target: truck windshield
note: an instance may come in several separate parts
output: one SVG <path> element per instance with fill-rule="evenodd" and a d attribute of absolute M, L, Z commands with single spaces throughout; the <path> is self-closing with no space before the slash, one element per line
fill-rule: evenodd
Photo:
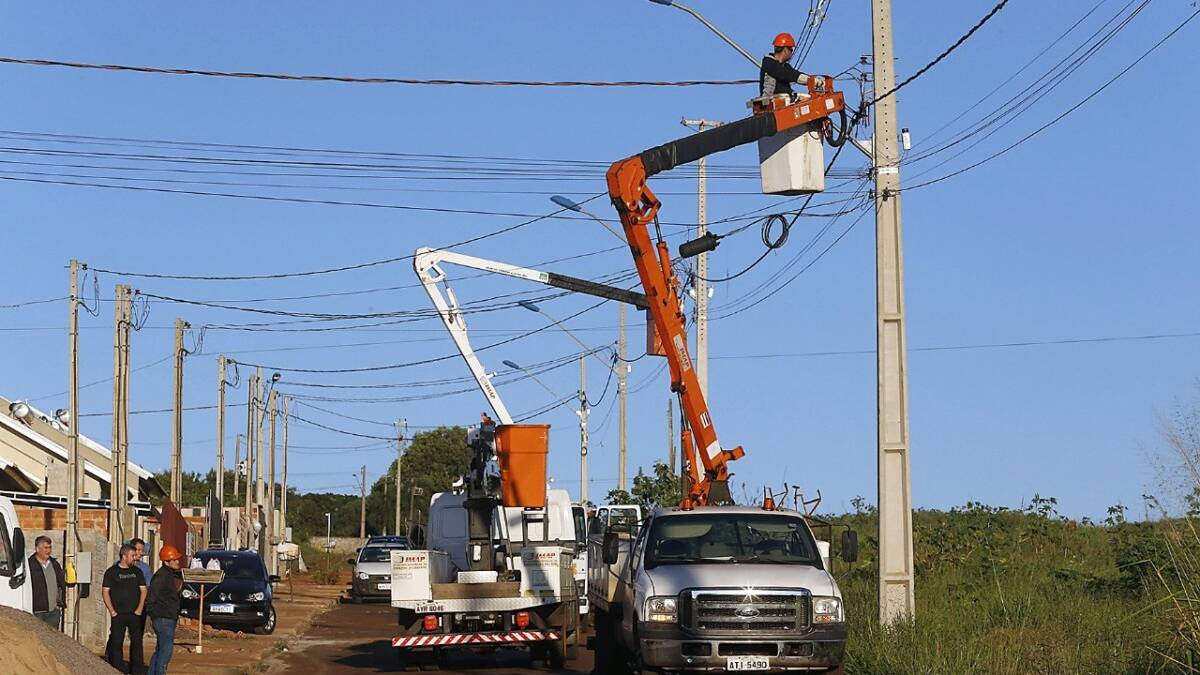
<path fill-rule="evenodd" d="M 645 566 L 649 568 L 659 565 L 703 563 L 738 563 L 745 562 L 785 564 L 814 564 L 817 560 L 815 545 L 808 529 L 800 518 L 786 515 L 731 513 L 697 513 L 661 518 L 654 521 L 645 546 Z"/>

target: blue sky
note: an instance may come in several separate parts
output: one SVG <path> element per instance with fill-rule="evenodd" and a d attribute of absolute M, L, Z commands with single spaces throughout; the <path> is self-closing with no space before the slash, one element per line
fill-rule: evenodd
<path fill-rule="evenodd" d="M 913 486 L 917 506 L 945 507 L 973 500 L 1016 506 L 1036 493 L 1058 496 L 1064 514 L 1096 516 L 1118 500 L 1130 505 L 1154 485 L 1155 412 L 1186 393 L 1200 370 L 1197 337 L 925 352 L 917 348 L 1196 332 L 1200 239 L 1190 207 L 1200 141 L 1189 129 L 1200 91 L 1186 84 L 1197 71 L 1194 23 L 1080 110 L 1004 156 L 958 177 L 904 194 Z M 145 168 L 144 160 L 33 154 L 29 150 L 150 153 L 148 148 L 30 140 L 23 132 L 402 153 L 588 160 L 599 164 L 534 181 L 286 179 L 307 188 L 150 183 L 145 178 L 280 183 L 269 177 L 2 164 L 0 195 L 6 242 L 0 305 L 65 296 L 69 257 L 106 269 L 204 275 L 238 275 L 309 270 L 405 255 L 417 247 L 459 241 L 519 222 L 518 218 L 275 202 L 31 183 L 32 172 L 135 177 L 90 182 L 534 214 L 550 213 L 552 192 L 581 198 L 603 191 L 603 164 L 684 134 L 679 118 L 737 119 L 754 87 L 579 89 L 422 87 L 186 77 L 2 65 L 1 160 Z M 430 78 L 575 80 L 755 78 L 745 61 L 683 13 L 639 0 L 566 3 L 296 3 L 252 6 L 8 3 L 0 12 L 0 56 L 203 69 Z M 722 441 L 749 451 L 735 466 L 735 493 L 785 481 L 823 494 L 831 511 L 875 493 L 874 241 L 869 212 L 801 276 L 755 308 L 712 323 L 711 406 Z M 950 58 L 897 95 L 901 124 L 911 129 L 916 155 L 957 128 L 928 137 L 1010 76 L 1093 7 L 1093 3 L 1012 3 Z M 313 334 L 209 330 L 186 370 L 186 403 L 201 407 L 215 402 L 217 353 L 245 362 L 301 368 L 359 368 L 451 354 L 452 346 L 435 320 L 388 327 Z M 984 158 L 1047 122 L 1113 76 L 1195 10 L 1185 0 L 1157 0 L 1053 91 L 992 136 L 943 167 L 930 168 L 949 153 L 902 168 L 908 186 Z M 66 304 L 59 302 L 0 311 L 0 393 L 50 408 L 66 405 Z M 132 279 L 146 293 L 201 300 L 239 300 L 324 294 L 413 284 L 412 268 L 404 262 L 346 273 L 268 281 L 214 282 Z M 293 423 L 292 485 L 349 492 L 359 464 L 378 476 L 393 456 L 381 446 Z M 412 402 L 308 401 L 312 405 L 380 424 L 351 420 L 301 405 L 298 415 L 364 435 L 388 435 L 387 421 L 404 417 L 414 426 L 472 422 L 485 403 L 470 393 Z M 991 2 L 899 3 L 896 12 L 897 73 L 903 78 L 941 51 L 991 7 Z M 616 242 L 587 220 L 546 220 L 466 247 L 471 254 L 526 264 L 598 251 Z M 658 361 L 642 359 L 631 373 L 630 472 L 665 456 L 667 383 Z M 808 3 L 694 1 L 694 5 L 754 53 L 762 53 L 776 31 L 800 31 Z M 806 69 L 840 73 L 871 48 L 866 3 L 833 0 Z M 301 396 L 384 397 L 457 388 L 334 390 L 290 387 L 289 380 L 362 385 L 464 377 L 459 361 L 366 374 L 286 374 L 279 388 Z M 146 326 L 133 339 L 134 368 L 168 356 L 176 315 L 201 325 L 266 320 L 273 317 L 152 301 Z M 780 203 L 758 193 L 754 149 L 746 146 L 713 158 L 714 173 L 741 177 L 711 179 L 710 220 Z M 428 301 L 418 287 L 316 299 L 269 301 L 251 306 L 297 311 L 353 313 L 427 309 Z M 1037 62 L 960 121 L 965 127 L 1023 89 L 1124 6 L 1108 0 Z M 830 219 L 799 220 L 787 245 L 750 273 L 715 289 L 715 315 L 781 270 Z M 617 429 L 611 389 L 593 412 L 592 496 L 615 486 Z M 83 315 L 81 381 L 112 376 L 112 304 L 101 301 L 98 316 Z M 561 407 L 539 418 L 553 425 L 551 471 L 559 485 L 578 490 L 578 436 L 574 412 Z M 490 368 L 552 360 L 578 350 L 568 337 L 552 329 L 484 354 Z M 133 459 L 153 469 L 169 465 L 170 415 L 148 414 L 132 419 Z M 694 171 L 688 166 L 655 181 L 667 223 L 695 222 Z M 185 467 L 199 471 L 212 467 L 215 414 L 199 409 L 185 415 Z M 517 308 L 470 317 L 477 344 L 546 325 L 541 317 Z M 170 407 L 170 361 L 134 373 L 134 409 Z M 756 227 L 726 241 L 711 259 L 712 277 L 738 271 L 762 251 Z M 615 343 L 618 310 L 610 303 L 569 322 L 589 345 Z M 594 277 L 630 269 L 628 253 L 617 250 L 549 267 L 575 276 Z M 453 284 L 463 302 L 532 289 L 514 281 L 475 278 Z M 526 380 L 501 389 L 513 410 L 539 409 L 551 396 Z M 108 412 L 112 388 L 101 383 L 82 392 L 84 413 Z M 568 365 L 541 378 L 565 397 L 578 387 L 578 370 Z M 837 221 L 798 262 L 806 266 L 851 223 L 855 214 Z M 540 303 L 547 312 L 562 318 L 588 307 L 588 299 L 564 298 Z M 84 432 L 107 440 L 109 419 L 85 417 Z M 865 163 L 848 149 L 836 166 L 848 176 Z M 598 397 L 606 378 L 591 366 L 588 388 Z M 118 277 L 99 275 L 101 298 L 110 298 Z M 227 455 L 244 411 L 232 410 Z M 640 344 L 640 323 L 631 316 L 630 344 Z M 603 198 L 593 211 L 611 216 Z"/>

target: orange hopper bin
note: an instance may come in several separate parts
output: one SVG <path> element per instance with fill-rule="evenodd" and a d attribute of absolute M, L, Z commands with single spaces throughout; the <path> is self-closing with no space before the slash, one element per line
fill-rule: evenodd
<path fill-rule="evenodd" d="M 549 425 L 541 424 L 514 424 L 496 426 L 495 441 L 500 467 L 502 504 L 507 507 L 545 508 Z"/>

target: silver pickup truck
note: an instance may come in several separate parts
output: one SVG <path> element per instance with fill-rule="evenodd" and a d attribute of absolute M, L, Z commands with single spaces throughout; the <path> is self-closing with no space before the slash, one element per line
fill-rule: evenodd
<path fill-rule="evenodd" d="M 657 508 L 638 528 L 625 532 L 612 529 L 589 537 L 589 593 L 592 609 L 597 672 L 616 672 L 629 665 L 636 672 L 741 671 L 788 671 L 839 672 L 848 631 L 839 587 L 829 571 L 828 545 L 816 540 L 803 514 L 788 510 L 764 510 L 752 507 Z M 852 532 L 843 537 L 842 558 L 851 563 L 857 556 L 857 539 Z"/>

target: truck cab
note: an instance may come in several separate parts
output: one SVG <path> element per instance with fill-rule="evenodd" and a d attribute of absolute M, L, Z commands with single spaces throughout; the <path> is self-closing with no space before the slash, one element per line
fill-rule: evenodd
<path fill-rule="evenodd" d="M 738 506 L 705 506 L 687 510 L 676 508 L 657 508 L 632 535 L 610 529 L 600 537 L 589 537 L 590 554 L 604 562 L 607 582 L 590 588 L 598 670 L 605 672 L 621 667 L 620 659 L 644 672 L 721 670 L 736 671 L 826 671 L 840 667 L 848 628 L 840 591 L 803 513 Z M 850 562 L 857 556 L 853 545 L 842 556 Z"/>
<path fill-rule="evenodd" d="M 27 557 L 26 544 L 14 505 L 8 498 L 0 496 L 0 606 L 6 606 L 26 612 L 32 612 L 32 591 L 27 579 Z"/>

